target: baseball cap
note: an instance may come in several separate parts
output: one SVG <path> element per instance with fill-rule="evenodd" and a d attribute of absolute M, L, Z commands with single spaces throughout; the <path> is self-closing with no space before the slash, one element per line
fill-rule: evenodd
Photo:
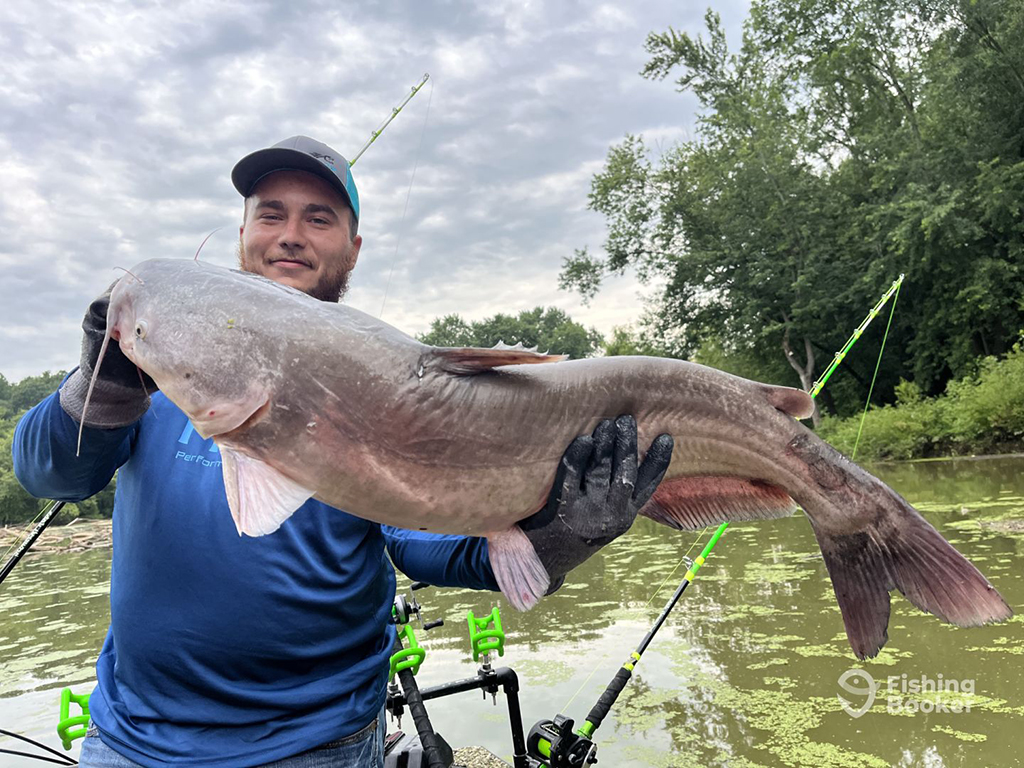
<path fill-rule="evenodd" d="M 327 145 L 308 137 L 300 135 L 288 138 L 268 148 L 256 151 L 242 158 L 234 167 L 231 173 L 231 179 L 234 186 L 243 197 L 248 197 L 255 185 L 268 174 L 282 170 L 296 170 L 309 172 L 322 178 L 338 190 L 352 210 L 358 225 L 359 213 L 359 202 L 358 193 L 350 170 L 349 163 L 342 155 Z"/>

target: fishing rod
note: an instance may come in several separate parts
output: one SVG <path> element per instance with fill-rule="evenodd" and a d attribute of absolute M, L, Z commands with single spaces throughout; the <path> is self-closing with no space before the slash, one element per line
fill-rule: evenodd
<path fill-rule="evenodd" d="M 391 677 L 387 692 L 386 707 L 401 728 L 401 717 L 408 706 L 417 730 L 416 736 L 398 731 L 388 736 L 385 746 L 385 768 L 404 768 L 408 766 L 447 768 L 453 764 L 454 756 L 450 746 L 433 728 L 423 704 L 427 701 L 480 690 L 485 698 L 490 692 L 496 706 L 499 691 L 505 695 L 513 750 L 512 761 L 513 768 L 537 768 L 538 762 L 528 757 L 518 693 L 520 688 L 517 674 L 509 667 L 494 667 L 491 663 L 492 654 L 504 655 L 505 635 L 501 627 L 500 610 L 496 605 L 488 615 L 476 617 L 471 609 L 466 615 L 473 661 L 480 663 L 476 676 L 419 689 L 414 678 L 426 656 L 426 650 L 419 645 L 409 623 L 413 614 L 422 621 L 421 608 L 410 591 L 410 597 L 397 596 L 393 609 L 393 620 L 399 628 L 394 651 L 390 661 Z M 427 630 L 443 624 L 443 619 L 421 625 Z M 431 585 L 416 581 L 411 588 L 417 590 Z M 405 692 L 398 689 L 399 680 Z"/>
<path fill-rule="evenodd" d="M 425 73 L 419 83 L 412 87 L 411 91 L 401 103 L 393 109 L 391 113 L 377 129 L 371 132 L 371 136 L 349 163 L 351 168 L 363 154 L 376 140 L 386 128 L 426 83 L 429 79 L 429 73 Z"/>
<path fill-rule="evenodd" d="M 405 702 L 412 712 L 420 735 L 427 749 L 426 753 L 431 767 L 442 765 L 441 758 L 443 753 L 432 739 L 432 729 L 411 671 L 400 670 L 397 675 L 406 691 Z M 67 504 L 63 501 L 53 501 L 40 521 L 0 570 L 0 585 L 4 581 L 43 532 Z M 349 163 L 349 167 L 353 166 L 427 82 L 431 76 L 426 72 L 397 107 L 393 108 L 389 116 L 371 133 L 370 137 Z M 9 754 L 34 758 L 44 761 L 68 765 L 77 765 L 75 761 L 47 747 L 18 734 L 0 730 L 0 734 L 27 741 L 57 755 L 61 761 L 24 752 L 0 749 L 0 754 Z M 196 260 L 203 246 L 217 230 L 213 231 L 201 243 L 195 255 Z M 84 730 L 71 734 L 71 739 L 84 735 Z M 70 689 L 66 689 L 65 694 L 71 695 Z M 397 640 L 399 651 L 402 643 Z M 86 713 L 83 721 L 89 721 Z M 70 744 L 70 738 L 65 747 Z"/>
<path fill-rule="evenodd" d="M 3 567 L 0 571 L 0 584 L 3 581 L 32 545 L 41 533 L 52 521 L 64 506 L 66 502 L 53 502 L 45 517 Z M 349 163 L 350 168 L 377 139 L 401 111 L 422 88 L 426 84 L 430 77 L 429 73 L 425 73 L 419 82 L 411 90 L 397 107 L 393 108 L 389 116 L 376 129 L 371 132 L 371 136 Z M 203 241 L 196 253 L 197 260 L 199 252 L 208 239 L 218 230 L 214 230 Z"/>
<path fill-rule="evenodd" d="M 0 728 L 0 735 L 16 739 L 27 743 L 55 756 L 54 757 L 18 750 L 0 748 L 0 754 L 4 754 L 33 759 L 43 762 L 54 763 L 59 765 L 72 766 L 79 764 L 74 759 L 57 751 L 48 746 L 28 737 Z"/>
<path fill-rule="evenodd" d="M 411 621 L 415 615 L 425 632 L 445 624 L 443 619 L 423 624 L 422 608 L 413 595 L 413 591 L 431 586 L 425 582 L 413 582 L 408 600 L 402 595 L 396 596 L 392 610 L 392 622 L 397 628 L 392 655 L 390 659 L 389 682 L 386 701 L 389 709 L 400 725 L 403 708 L 408 707 L 416 728 L 419 748 L 428 768 L 449 768 L 453 758 L 451 747 L 434 730 L 425 707 L 423 696 L 414 677 L 427 654 L 419 645 L 412 630 Z M 399 681 L 405 696 L 400 696 L 398 685 Z M 403 637 L 408 644 L 408 649 L 403 644 Z M 397 742 L 394 746 L 403 749 Z M 412 751 L 407 747 L 405 751 Z"/>
<path fill-rule="evenodd" d="M 904 280 L 905 274 L 901 273 L 878 302 L 870 311 L 863 321 L 854 331 L 842 348 L 835 355 L 831 363 L 812 387 L 809 393 L 813 399 L 818 395 L 832 374 L 836 370 L 855 343 L 889 300 L 899 289 Z"/>
<path fill-rule="evenodd" d="M 596 749 L 592 737 L 631 678 L 636 665 L 660 628 L 728 526 L 727 522 L 721 524 L 686 574 L 678 588 L 640 644 L 618 671 L 588 715 L 583 725 L 574 732 L 574 721 L 560 714 L 552 720 L 543 720 L 534 725 L 528 737 L 529 758 L 548 768 L 561 768 L 565 766 L 580 766 L 597 762 Z M 906 274 L 901 273 L 836 355 L 827 369 L 813 386 L 809 394 L 812 399 L 816 397 L 850 350 L 892 296 L 897 296 Z M 885 344 L 884 338 L 871 385 L 873 389 Z M 886 331 L 886 339 L 897 302 L 894 298 Z"/>
<path fill-rule="evenodd" d="M 541 720 L 533 726 L 527 738 L 527 744 L 530 757 L 539 761 L 541 765 L 558 768 L 596 763 L 596 746 L 591 737 L 600 726 L 633 674 L 634 669 L 686 589 L 692 582 L 730 523 L 725 522 L 720 525 L 686 573 L 682 581 L 636 649 L 618 671 L 590 711 L 583 725 L 574 732 L 574 721 L 559 713 L 553 720 Z"/>
<path fill-rule="evenodd" d="M 0 585 L 46 528 L 56 517 L 67 503 L 63 501 L 53 501 L 40 521 L 0 570 Z"/>

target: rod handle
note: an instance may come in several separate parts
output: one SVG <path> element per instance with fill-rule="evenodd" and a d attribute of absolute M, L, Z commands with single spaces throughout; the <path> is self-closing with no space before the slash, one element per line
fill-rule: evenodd
<path fill-rule="evenodd" d="M 397 676 L 402 686 L 409 709 L 416 727 L 428 768 L 446 768 L 446 762 L 442 756 L 437 738 L 424 705 L 424 701 L 420 692 L 411 668 L 398 671 Z M 396 637 L 395 645 L 393 650 L 400 651 L 403 647 L 400 638 Z"/>
<path fill-rule="evenodd" d="M 632 661 L 626 666 L 621 667 L 589 713 L 587 720 L 590 725 L 589 730 L 591 734 L 599 727 L 620 694 L 632 676 Z"/>

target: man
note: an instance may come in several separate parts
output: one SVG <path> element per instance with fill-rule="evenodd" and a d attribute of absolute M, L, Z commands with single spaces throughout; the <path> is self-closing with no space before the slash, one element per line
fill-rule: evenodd
<path fill-rule="evenodd" d="M 237 536 L 228 511 L 216 444 L 197 435 L 185 416 L 112 345 L 97 377 L 77 458 L 76 440 L 86 395 L 105 330 L 109 291 L 92 303 L 85 319 L 81 367 L 19 422 L 14 440 L 15 472 L 33 495 L 78 501 L 101 490 L 119 468 L 114 514 L 110 628 L 97 663 L 98 684 L 90 700 L 93 726 L 82 747 L 81 765 L 106 768 L 141 765 L 248 766 L 382 766 L 384 684 L 395 634 L 388 621 L 396 584 L 392 562 L 411 577 L 437 585 L 497 589 L 484 539 L 410 532 L 364 521 L 311 499 L 272 535 L 256 539 Z M 347 161 L 330 147 L 300 135 L 243 158 L 232 171 L 232 181 L 245 200 L 239 247 L 239 266 L 327 301 L 340 300 L 360 251 L 358 196 Z M 564 456 L 548 506 L 522 523 L 556 586 L 570 569 L 629 527 L 667 469 L 672 447 L 670 436 L 657 439 L 637 469 L 635 423 L 625 416 L 572 443 Z M 600 520 L 601 538 L 571 538 L 573 522 Z"/>

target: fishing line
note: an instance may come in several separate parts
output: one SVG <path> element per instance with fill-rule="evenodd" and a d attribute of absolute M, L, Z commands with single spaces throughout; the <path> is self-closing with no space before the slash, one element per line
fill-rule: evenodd
<path fill-rule="evenodd" d="M 672 570 L 658 587 L 644 606 L 644 608 L 649 607 L 657 595 L 678 569 L 678 568 L 688 557 L 690 553 L 697 545 L 709 527 L 705 526 L 695 539 L 689 548 L 680 559 Z"/>
<path fill-rule="evenodd" d="M 868 395 L 868 397 L 857 438 L 858 443 L 877 376 L 896 305 L 900 288 L 904 278 L 902 273 L 878 303 L 872 309 L 841 350 L 835 356 L 832 362 L 825 372 L 813 386 L 809 394 L 812 399 L 818 395 L 829 378 L 887 301 L 892 297 L 892 304 L 889 317 Z M 647 608 L 708 530 L 706 526 L 698 535 L 687 551 L 658 587 L 643 607 Z M 565 711 L 572 702 L 589 682 L 598 668 L 604 662 L 599 662 L 594 667 L 586 679 L 563 707 L 561 711 Z M 724 525 L 719 527 L 714 540 L 724 529 Z M 692 580 L 693 573 L 687 573 L 687 581 Z M 857 455 L 855 444 L 853 456 Z M 635 659 L 639 660 L 639 656 L 633 655 Z"/>
<path fill-rule="evenodd" d="M 0 568 L 0 584 L 4 581 L 46 528 L 56 517 L 67 503 L 63 501 L 54 501 L 47 507 L 43 516 L 6 562 Z"/>
<path fill-rule="evenodd" d="M 431 80 L 427 107 L 415 156 L 413 168 L 399 226 L 399 232 L 391 262 L 388 278 L 380 311 L 378 317 L 382 318 L 392 278 L 398 251 L 404 234 L 404 223 L 415 178 L 422 146 L 429 117 L 433 90 L 433 80 Z"/>
<path fill-rule="evenodd" d="M 890 328 L 898 299 L 899 292 L 902 281 L 902 274 L 900 281 L 897 283 L 887 324 L 868 394 L 851 457 L 851 460 L 855 459 L 866 417 L 871 402 L 871 398 L 880 366 Z"/>
<path fill-rule="evenodd" d="M 644 605 L 643 609 L 648 608 L 660 591 L 674 574 L 696 546 L 709 528 L 707 526 L 699 532 L 693 542 L 671 571 L 669 573 Z M 596 663 L 587 677 L 576 691 L 563 706 L 559 711 L 565 712 L 573 701 L 586 686 L 599 668 L 604 665 L 604 660 Z"/>
<path fill-rule="evenodd" d="M 5 561 L 9 556 L 23 541 L 28 534 L 32 526 L 36 524 L 40 518 L 49 507 L 45 506 L 38 511 L 36 516 L 27 523 L 22 531 L 4 552 L 0 557 L 0 561 Z"/>

